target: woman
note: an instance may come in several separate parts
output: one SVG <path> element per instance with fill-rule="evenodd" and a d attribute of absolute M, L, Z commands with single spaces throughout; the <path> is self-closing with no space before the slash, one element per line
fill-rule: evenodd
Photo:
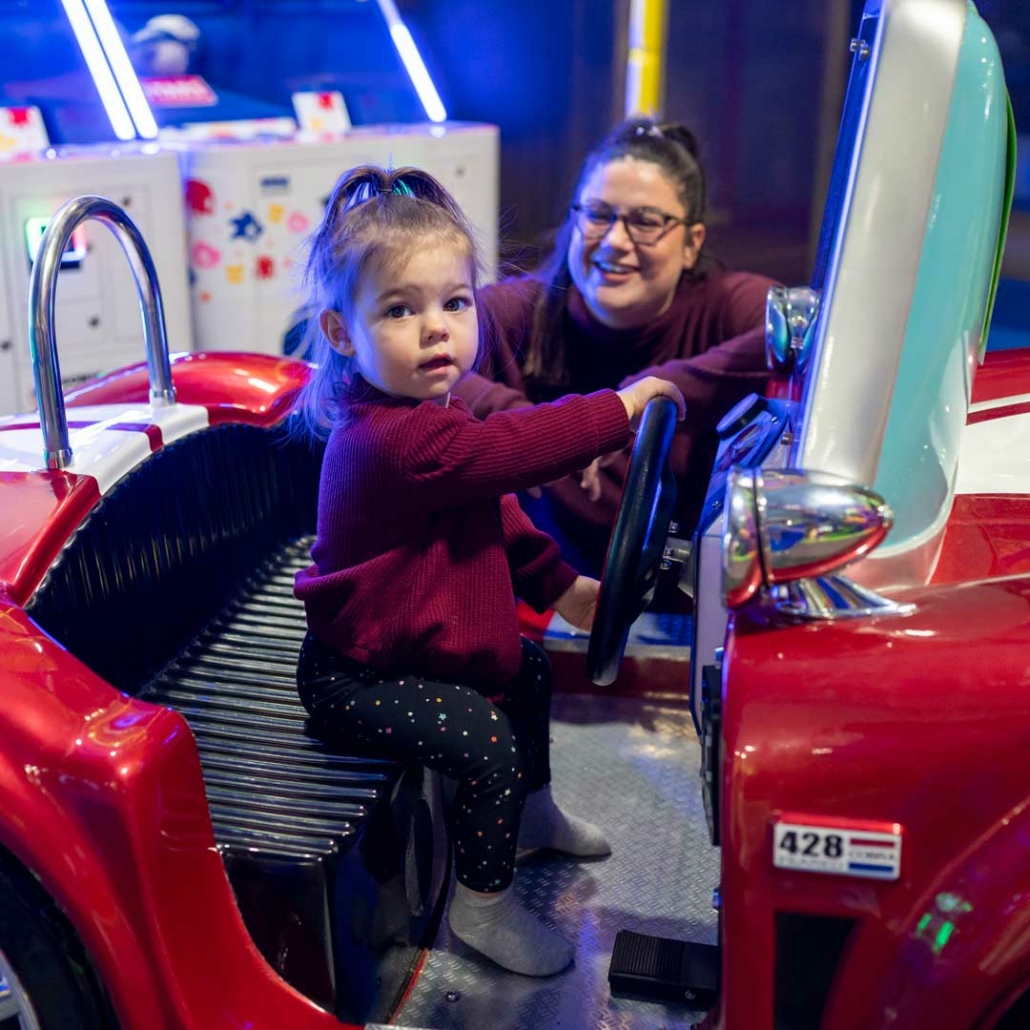
<path fill-rule="evenodd" d="M 456 391 L 477 415 L 550 400 L 563 394 L 623 386 L 650 374 L 678 385 L 687 402 L 686 420 L 678 426 L 671 458 L 680 488 L 676 517 L 687 533 L 698 519 L 717 443 L 715 427 L 724 413 L 746 394 L 763 391 L 768 374 L 764 356 L 764 309 L 770 278 L 726 270 L 703 253 L 705 186 L 694 137 L 686 128 L 637 119 L 620 125 L 586 159 L 567 219 L 557 235 L 553 254 L 538 273 L 487 286 L 479 294 L 486 354 L 478 375 L 469 375 Z M 601 570 L 628 463 L 629 448 L 578 475 L 545 486 L 543 497 L 524 501 L 532 519 L 559 539 L 566 558 L 583 573 L 597 576 Z"/>

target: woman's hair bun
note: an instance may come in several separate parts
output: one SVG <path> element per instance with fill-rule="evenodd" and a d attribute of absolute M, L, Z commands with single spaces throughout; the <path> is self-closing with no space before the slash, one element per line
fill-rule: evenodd
<path fill-rule="evenodd" d="M 693 157 L 697 160 L 700 154 L 700 148 L 697 138 L 693 132 L 681 123 L 661 123 L 656 126 L 665 138 L 677 143 L 681 146 Z"/>
<path fill-rule="evenodd" d="M 662 141 L 675 144 L 683 148 L 695 161 L 699 159 L 700 146 L 694 133 L 684 125 L 674 122 L 657 122 L 647 117 L 636 117 L 627 120 L 616 127 L 606 141 L 610 144 L 623 144 L 650 139 L 660 147 Z"/>

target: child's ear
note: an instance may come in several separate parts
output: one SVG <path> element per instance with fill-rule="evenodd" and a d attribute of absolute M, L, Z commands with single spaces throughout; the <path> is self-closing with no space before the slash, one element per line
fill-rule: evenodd
<path fill-rule="evenodd" d="M 351 357 L 354 353 L 354 349 L 345 323 L 340 313 L 331 309 L 323 309 L 319 315 L 319 324 L 323 333 L 333 349 L 344 356 Z"/>

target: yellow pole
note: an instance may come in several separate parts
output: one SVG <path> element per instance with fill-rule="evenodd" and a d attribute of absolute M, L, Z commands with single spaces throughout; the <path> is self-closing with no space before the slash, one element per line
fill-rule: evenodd
<path fill-rule="evenodd" d="M 664 61 L 667 14 L 666 0 L 631 0 L 625 116 L 643 115 L 658 119 L 661 115 L 664 98 Z"/>

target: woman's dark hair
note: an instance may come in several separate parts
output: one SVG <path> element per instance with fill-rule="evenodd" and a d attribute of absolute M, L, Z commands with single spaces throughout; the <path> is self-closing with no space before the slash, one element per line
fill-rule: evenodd
<path fill-rule="evenodd" d="M 695 135 L 683 125 L 657 122 L 644 118 L 633 118 L 618 125 L 585 159 L 573 195 L 573 200 L 577 199 L 584 184 L 598 167 L 625 157 L 656 164 L 676 190 L 685 210 L 688 223 L 704 222 L 705 216 L 705 176 L 699 161 L 699 148 Z M 555 236 L 553 248 L 537 273 L 545 286 L 534 312 L 533 327 L 523 369 L 530 397 L 538 401 L 558 395 L 568 388 L 568 371 L 565 360 L 562 323 L 572 282 L 568 261 L 568 251 L 574 229 L 572 206 Z M 700 277 L 707 273 L 706 255 L 700 255 L 697 264 L 688 274 Z"/>
<path fill-rule="evenodd" d="M 441 243 L 454 245 L 468 262 L 472 284 L 477 284 L 479 268 L 473 230 L 453 196 L 433 177 L 420 169 L 406 166 L 392 171 L 371 164 L 352 169 L 339 178 L 327 203 L 323 219 L 310 238 L 303 283 L 307 321 L 301 352 L 310 355 L 314 368 L 295 405 L 303 429 L 316 437 L 324 437 L 339 418 L 351 380 L 350 360 L 334 349 L 321 330 L 318 314 L 325 309 L 335 310 L 350 319 L 359 282 L 368 273 L 401 269 L 416 249 Z"/>

